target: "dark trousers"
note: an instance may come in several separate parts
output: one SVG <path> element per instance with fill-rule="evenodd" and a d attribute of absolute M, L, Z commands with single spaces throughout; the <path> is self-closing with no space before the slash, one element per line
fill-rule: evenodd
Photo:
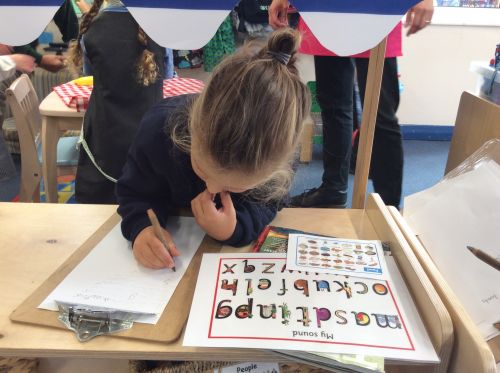
<path fill-rule="evenodd" d="M 322 111 L 323 129 L 323 155 L 324 171 L 322 180 L 325 187 L 338 191 L 346 191 L 348 186 L 348 178 L 350 158 L 352 147 L 353 115 L 353 95 L 354 73 L 356 71 L 361 98 L 364 99 L 368 65 L 368 59 L 343 57 L 315 56 L 315 64 L 317 91 L 317 99 Z M 399 90 L 396 58 L 386 58 L 385 61 L 374 138 L 370 172 L 375 192 L 379 193 L 385 204 L 399 207 L 401 196 L 403 165 L 403 152 L 401 134 L 396 112 L 399 104 Z"/>

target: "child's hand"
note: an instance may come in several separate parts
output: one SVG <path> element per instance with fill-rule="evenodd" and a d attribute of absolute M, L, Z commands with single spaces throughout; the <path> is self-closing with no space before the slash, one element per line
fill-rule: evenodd
<path fill-rule="evenodd" d="M 220 195 L 222 206 L 219 210 L 213 201 L 213 195 L 207 189 L 191 201 L 192 211 L 197 223 L 205 230 L 207 234 L 216 239 L 222 241 L 229 239 L 232 235 L 235 229 L 237 221 L 236 216 L 236 212 L 229 193 L 227 192 L 221 192 Z"/>
<path fill-rule="evenodd" d="M 137 236 L 133 245 L 133 252 L 136 259 L 139 263 L 146 267 L 154 269 L 169 268 L 174 267 L 174 262 L 171 256 L 167 250 L 156 236 L 152 226 L 143 229 Z M 169 232 L 161 228 L 173 256 L 179 256 L 180 254 L 175 245 Z"/>

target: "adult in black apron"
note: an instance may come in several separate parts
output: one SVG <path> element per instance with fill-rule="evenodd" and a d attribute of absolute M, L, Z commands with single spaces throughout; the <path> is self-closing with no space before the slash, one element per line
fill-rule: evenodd
<path fill-rule="evenodd" d="M 137 78 L 137 63 L 145 47 L 138 40 L 138 25 L 128 11 L 109 11 L 103 10 L 95 17 L 84 36 L 85 52 L 93 72 L 94 86 L 85 117 L 83 126 L 85 143 L 93 156 L 94 162 L 89 156 L 83 146 L 81 146 L 75 185 L 75 193 L 77 203 L 116 204 L 115 183 L 104 176 L 102 171 L 114 179 L 120 178 L 127 154 L 143 114 L 155 103 L 162 99 L 162 86 L 165 73 L 164 63 L 165 49 L 148 39 L 148 50 L 154 53 L 159 73 L 156 82 L 148 86 L 141 85 Z"/>

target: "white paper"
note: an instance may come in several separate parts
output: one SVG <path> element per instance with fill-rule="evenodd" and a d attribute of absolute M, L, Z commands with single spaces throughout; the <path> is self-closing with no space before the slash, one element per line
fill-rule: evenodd
<path fill-rule="evenodd" d="M 251 363 L 244 363 L 230 366 L 219 369 L 214 369 L 214 373 L 279 373 L 280 371 L 279 365 L 276 363 L 253 362 Z"/>
<path fill-rule="evenodd" d="M 433 356 L 438 359 L 423 322 L 419 314 L 416 306 L 392 255 L 385 257 L 390 274 L 391 274 L 392 284 L 406 313 L 408 324 L 412 326 L 413 336 L 413 341 L 419 354 L 423 356 Z"/>
<path fill-rule="evenodd" d="M 387 268 L 385 263 L 383 249 L 380 241 L 376 240 L 360 240 L 336 238 L 318 236 L 302 234 L 290 234 L 288 240 L 287 263 L 287 268 L 292 270 L 307 271 L 313 271 L 319 273 L 326 273 L 346 275 L 377 279 L 389 279 Z"/>
<path fill-rule="evenodd" d="M 72 304 L 100 307 L 153 315 L 142 316 L 135 321 L 153 324 L 157 322 L 204 237 L 204 233 L 195 222 L 194 218 L 186 217 L 171 217 L 166 228 L 171 234 L 181 255 L 175 258 L 176 272 L 169 269 L 158 270 L 145 268 L 135 260 L 129 242 L 121 235 L 120 224 L 116 225 L 52 292 L 38 307 L 43 309 L 57 310 L 56 301 Z"/>
<path fill-rule="evenodd" d="M 408 324 L 412 325 L 414 333 L 414 341 L 417 351 L 421 351 L 422 356 L 434 356 L 434 349 L 431 343 L 422 320 L 401 275 L 392 256 L 385 256 L 388 269 L 392 279 L 392 283 L 406 312 Z M 339 356 L 346 356 L 345 354 L 340 355 L 338 354 L 311 352 L 301 353 L 293 352 L 300 357 L 306 356 L 306 358 L 314 360 L 316 357 L 336 360 L 348 363 L 342 359 L 339 359 Z M 375 370 L 378 364 L 374 362 L 370 363 L 360 358 L 360 362 L 362 366 L 368 366 Z M 358 354 L 359 355 L 346 355 L 358 357 L 363 356 Z M 384 364 L 382 360 L 382 371 Z M 288 351 L 284 354 L 289 355 Z"/>
<path fill-rule="evenodd" d="M 479 248 L 492 256 L 500 259 L 500 165 L 490 160 L 474 170 L 456 177 L 405 199 L 404 217 L 420 239 L 443 276 L 452 288 L 486 340 L 492 338 L 500 333 L 492 324 L 500 320 L 500 272 L 477 258 L 467 249 L 467 245 Z"/>
<path fill-rule="evenodd" d="M 324 352 L 374 355 L 399 360 L 411 360 L 435 363 L 438 359 L 422 325 L 413 314 L 408 315 L 393 286 L 389 281 L 338 275 L 293 272 L 285 269 L 286 254 L 247 253 L 239 254 L 204 254 L 183 344 L 189 346 L 259 348 L 315 351 Z"/>

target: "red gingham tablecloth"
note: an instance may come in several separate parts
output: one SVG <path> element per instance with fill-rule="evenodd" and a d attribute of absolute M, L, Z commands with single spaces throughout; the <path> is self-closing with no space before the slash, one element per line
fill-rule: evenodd
<path fill-rule="evenodd" d="M 92 86 L 80 86 L 70 82 L 54 87 L 53 89 L 66 105 L 71 108 L 75 108 L 79 112 L 84 111 L 87 109 L 90 96 L 92 92 Z M 196 79 L 182 78 L 174 78 L 170 79 L 164 80 L 163 85 L 163 94 L 164 98 L 191 93 L 198 93 L 203 89 L 204 83 L 201 81 Z"/>

